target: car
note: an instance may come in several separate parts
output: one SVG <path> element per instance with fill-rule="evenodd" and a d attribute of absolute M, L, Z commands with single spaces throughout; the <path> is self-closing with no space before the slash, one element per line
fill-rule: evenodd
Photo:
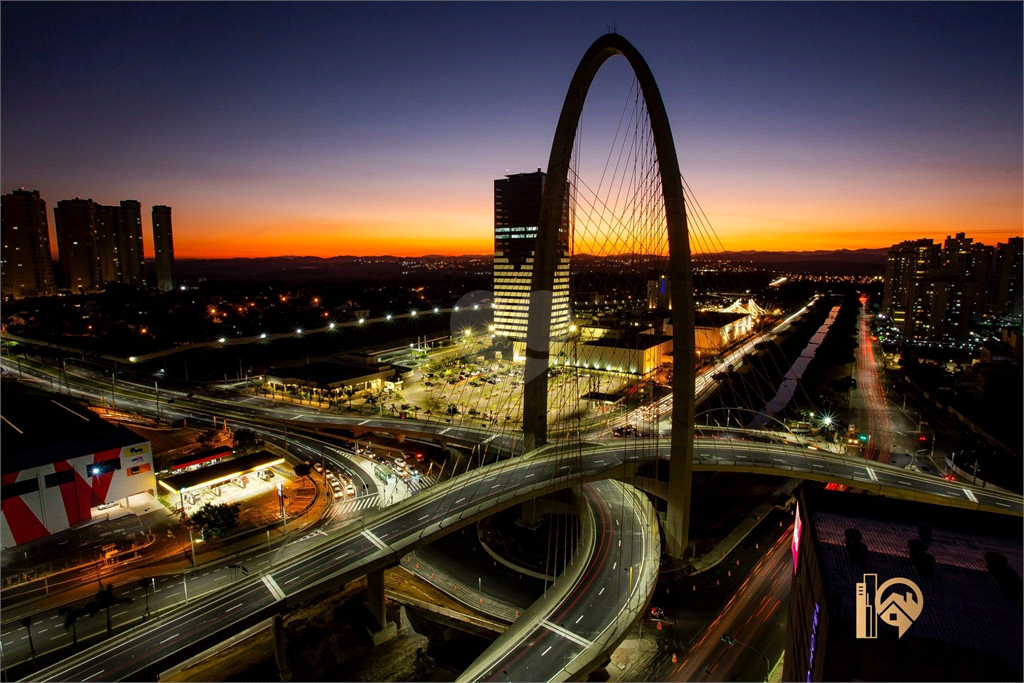
<path fill-rule="evenodd" d="M 314 470 L 318 473 L 322 474 L 324 473 L 324 469 L 322 465 L 323 464 L 317 463 L 313 465 Z"/>
<path fill-rule="evenodd" d="M 353 496 L 356 494 L 355 489 L 353 484 L 349 483 L 346 488 L 348 495 Z"/>
<path fill-rule="evenodd" d="M 422 462 L 424 459 L 424 454 L 422 453 L 415 453 L 415 458 L 417 462 Z"/>

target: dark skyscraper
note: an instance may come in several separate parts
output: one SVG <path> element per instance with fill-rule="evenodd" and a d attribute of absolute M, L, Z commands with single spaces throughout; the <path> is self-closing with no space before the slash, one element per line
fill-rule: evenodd
<path fill-rule="evenodd" d="M 171 220 L 171 207 L 158 205 L 153 207 L 152 214 L 156 270 L 156 287 L 162 291 L 168 291 L 174 288 L 174 262 L 173 239 Z"/>
<path fill-rule="evenodd" d="M 121 282 L 121 272 L 122 268 L 119 245 L 119 224 L 120 214 L 119 207 L 96 204 L 94 208 L 94 217 L 99 264 L 99 284 L 104 285 L 109 282 Z"/>
<path fill-rule="evenodd" d="M 495 335 L 514 341 L 522 341 L 526 338 L 533 260 L 545 174 L 539 170 L 534 173 L 524 173 L 512 175 L 494 181 L 495 250 L 494 255 Z M 570 318 L 569 304 L 568 215 L 568 209 L 563 213 L 563 227 L 561 234 L 563 251 L 555 274 L 551 324 L 551 341 L 562 340 L 568 333 Z"/>
<path fill-rule="evenodd" d="M 119 229 L 119 239 L 118 244 L 120 256 L 121 276 L 121 282 L 141 288 L 146 287 L 141 209 L 141 204 L 134 200 L 122 200 L 120 204 Z"/>
<path fill-rule="evenodd" d="M 55 285 L 45 201 L 40 198 L 39 192 L 20 189 L 2 197 L 0 211 L 2 222 L 2 250 L 0 254 L 0 280 L 3 297 L 12 296 L 16 298 L 53 294 L 55 290 Z"/>
<path fill-rule="evenodd" d="M 98 289 L 102 285 L 96 224 L 96 204 L 90 199 L 61 200 L 55 208 L 55 223 L 62 280 L 60 285 L 76 293 L 81 293 Z"/>

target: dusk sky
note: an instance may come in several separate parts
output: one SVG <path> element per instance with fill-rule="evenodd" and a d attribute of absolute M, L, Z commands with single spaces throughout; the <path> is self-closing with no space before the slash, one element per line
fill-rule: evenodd
<path fill-rule="evenodd" d="M 2 190 L 39 189 L 47 204 L 52 230 L 56 202 L 81 195 L 109 205 L 130 197 L 143 203 L 147 257 L 152 255 L 149 206 L 171 205 L 178 258 L 287 255 L 485 253 L 493 251 L 493 179 L 546 166 L 557 118 L 573 72 L 587 47 L 613 24 L 647 59 L 667 104 L 682 171 L 727 249 L 817 249 L 885 247 L 899 240 L 963 232 L 989 244 L 1020 234 L 1024 225 L 1022 3 L 627 4 L 17 3 L 0 4 L 2 75 Z M 623 59 L 607 63 L 588 97 L 584 117 L 618 117 L 631 76 Z"/>

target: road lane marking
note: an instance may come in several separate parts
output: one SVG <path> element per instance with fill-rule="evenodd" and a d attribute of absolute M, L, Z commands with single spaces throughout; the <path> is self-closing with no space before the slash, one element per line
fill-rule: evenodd
<path fill-rule="evenodd" d="M 165 639 L 160 641 L 159 644 L 163 644 L 175 638 L 179 635 L 181 634 L 177 633 Z"/>
<path fill-rule="evenodd" d="M 605 589 L 603 586 L 601 590 L 600 589 L 598 596 L 602 595 Z"/>
<path fill-rule="evenodd" d="M 429 517 L 429 514 L 420 517 L 418 521 L 421 521 Z"/>
<path fill-rule="evenodd" d="M 236 604 L 226 610 L 225 609 L 225 613 L 232 611 L 245 604 L 244 601 Z"/>
<path fill-rule="evenodd" d="M 90 674 L 81 680 L 86 681 L 95 676 L 97 676 L 105 672 L 105 669 L 98 671 L 91 674 Z"/>
<path fill-rule="evenodd" d="M 456 505 L 457 504 L 465 500 L 465 497 L 464 497 L 455 501 Z"/>
<path fill-rule="evenodd" d="M 382 550 L 390 550 L 389 546 L 382 541 L 380 537 L 377 536 L 368 530 L 364 530 L 361 534 L 365 537 L 378 548 Z"/>
<path fill-rule="evenodd" d="M 585 648 L 591 647 L 592 642 L 562 627 L 547 620 L 541 620 L 541 625 L 554 633 L 563 637 Z"/>
<path fill-rule="evenodd" d="M 871 480 L 876 482 L 879 481 L 877 476 L 873 469 L 869 467 L 865 468 Z"/>
<path fill-rule="evenodd" d="M 552 646 L 548 646 L 546 650 L 543 652 L 541 656 L 548 654 L 546 653 L 552 649 Z"/>
<path fill-rule="evenodd" d="M 262 577 L 263 582 L 276 600 L 283 600 L 286 596 L 274 579 L 269 574 Z"/>
<path fill-rule="evenodd" d="M 582 619 L 584 615 L 581 614 L 574 623 L 578 624 Z"/>
<path fill-rule="evenodd" d="M 530 474 L 525 475 L 524 479 L 527 478 L 534 476 L 536 475 L 534 473 L 530 473 Z"/>

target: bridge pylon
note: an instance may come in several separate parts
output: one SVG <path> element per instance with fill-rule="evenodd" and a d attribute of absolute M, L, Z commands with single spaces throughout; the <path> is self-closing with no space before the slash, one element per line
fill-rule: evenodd
<path fill-rule="evenodd" d="M 694 340 L 694 303 L 689 238 L 681 176 L 670 125 L 660 92 L 648 65 L 635 47 L 619 34 L 606 34 L 595 41 L 587 51 L 576 69 L 563 104 L 552 145 L 542 197 L 533 263 L 526 348 L 523 425 L 526 451 L 545 445 L 547 441 L 548 376 L 554 279 L 560 256 L 558 242 L 563 213 L 567 204 L 568 180 L 573 147 L 584 101 L 595 75 L 606 60 L 615 55 L 625 56 L 633 70 L 647 106 L 659 168 L 668 234 L 670 287 L 673 304 L 674 355 L 672 428 L 668 512 L 664 533 L 669 555 L 682 559 L 688 545 L 693 457 L 695 358 Z"/>

